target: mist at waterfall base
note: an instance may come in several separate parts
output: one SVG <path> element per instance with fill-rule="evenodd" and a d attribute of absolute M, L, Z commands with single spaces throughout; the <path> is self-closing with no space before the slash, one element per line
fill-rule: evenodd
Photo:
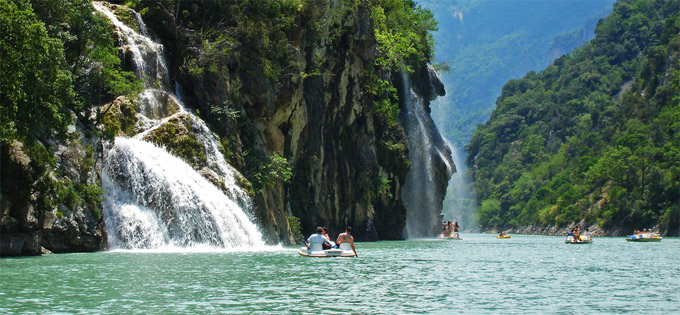
<path fill-rule="evenodd" d="M 252 203 L 246 193 L 236 184 L 234 170 L 230 167 L 217 147 L 216 135 L 212 134 L 203 121 L 184 108 L 172 91 L 162 45 L 151 39 L 138 13 L 131 11 L 139 32 L 122 23 L 105 3 L 93 2 L 95 9 L 105 15 L 114 25 L 132 56 L 134 72 L 144 83 L 145 90 L 138 95 L 138 115 L 140 132 L 132 138 L 116 137 L 113 144 L 105 154 L 102 183 L 105 193 L 103 214 L 107 233 L 109 250 L 191 251 L 236 250 L 264 249 L 265 245 L 261 234 L 249 213 Z M 203 145 L 210 168 L 202 170 L 223 183 L 224 189 L 218 188 L 181 159 L 172 155 L 166 150 L 144 140 L 144 136 L 173 117 L 189 120 L 199 142 Z"/>
<path fill-rule="evenodd" d="M 477 232 L 480 230 L 478 213 L 478 205 L 472 180 L 465 164 L 465 152 L 449 144 L 452 151 L 452 156 L 457 172 L 453 174 L 448 184 L 446 196 L 444 200 L 442 213 L 444 221 L 458 221 L 461 231 L 470 232 Z"/>

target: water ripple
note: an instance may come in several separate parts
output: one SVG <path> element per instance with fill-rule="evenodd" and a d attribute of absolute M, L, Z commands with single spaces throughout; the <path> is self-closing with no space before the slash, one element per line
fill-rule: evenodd
<path fill-rule="evenodd" d="M 655 314 L 678 313 L 680 298 L 676 289 L 680 284 L 680 268 L 676 262 L 680 239 L 670 237 L 656 244 L 628 244 L 621 238 L 598 238 L 594 244 L 583 246 L 562 244 L 562 238 L 513 235 L 512 239 L 498 241 L 493 235 L 471 234 L 462 241 L 419 241 L 359 243 L 359 258 L 314 259 L 299 256 L 291 248 L 279 248 L 256 252 L 115 252 L 59 255 L 0 260 L 0 313 L 43 314 L 211 314 L 218 313 L 241 314 L 439 314 L 462 313 L 609 313 L 642 312 Z"/>

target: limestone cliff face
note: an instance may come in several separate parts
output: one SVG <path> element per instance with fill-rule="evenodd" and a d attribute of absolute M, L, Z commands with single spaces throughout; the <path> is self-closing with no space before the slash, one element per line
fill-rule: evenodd
<path fill-rule="evenodd" d="M 377 49 L 369 13 L 364 10 L 347 8 L 340 2 L 308 4 L 296 20 L 297 25 L 287 33 L 288 49 L 294 57 L 295 68 L 281 76 L 288 76 L 276 85 L 265 79 L 264 72 L 254 76 L 244 75 L 244 65 L 236 61 L 218 63 L 216 71 L 204 71 L 198 74 L 187 70 L 186 65 L 199 62 L 208 52 L 196 33 L 189 29 L 181 29 L 176 32 L 157 30 L 158 34 L 167 34 L 163 41 L 171 46 L 174 73 L 185 104 L 198 110 L 225 139 L 223 143 L 232 164 L 248 177 L 266 165 L 269 157 L 275 154 L 286 159 L 293 175 L 289 183 L 279 182 L 255 189 L 256 214 L 271 242 L 295 243 L 286 217 L 293 216 L 300 218 L 303 235 L 309 234 L 317 226 L 328 226 L 332 235 L 343 231 L 345 226 L 352 225 L 357 240 L 402 239 L 407 211 L 401 196 L 410 166 L 409 149 L 416 146 L 410 145 L 402 124 L 390 124 L 376 114 L 375 107 L 365 90 L 366 70 L 373 61 Z M 428 100 L 424 105 L 429 116 L 429 100 L 444 93 L 442 84 L 424 62 L 412 77 L 417 83 L 414 90 Z M 438 193 L 434 207 L 440 211 L 446 185 L 452 169 L 447 169 L 446 161 L 440 161 L 435 172 L 435 187 L 429 187 Z M 437 146 L 446 156 L 444 160 L 450 161 L 450 153 L 430 118 L 427 127 L 438 141 Z M 215 104 L 226 104 L 236 115 L 219 118 L 213 116 Z M 402 90 L 400 73 L 381 73 L 380 75 Z M 173 20 L 169 16 L 157 20 Z"/>
<path fill-rule="evenodd" d="M 259 59 L 250 57 L 264 52 L 243 50 L 244 42 L 227 29 L 224 36 L 237 39 L 219 41 L 202 32 L 202 26 L 181 20 L 181 16 L 196 16 L 213 7 L 226 10 L 218 22 L 230 25 L 235 23 L 229 6 L 240 6 L 237 2 L 193 2 L 179 10 L 171 10 L 173 2 L 142 2 L 138 5 L 149 30 L 165 45 L 171 81 L 185 106 L 209 124 L 211 130 L 219 136 L 221 148 L 229 163 L 244 176 L 237 178 L 255 201 L 254 214 L 269 243 L 294 244 L 302 239 L 289 224 L 299 218 L 303 235 L 308 235 L 318 226 L 327 226 L 335 236 L 351 224 L 356 240 L 402 239 L 408 211 L 402 198 L 411 164 L 410 150 L 424 150 L 407 137 L 404 116 L 392 122 L 377 113 L 375 101 L 367 91 L 368 76 L 378 52 L 369 10 L 346 1 L 309 1 L 295 13 L 295 18 L 279 39 L 284 43 L 283 57 L 267 58 L 275 64 L 253 64 Z M 41 156 L 22 143 L 2 148 L 3 199 L 0 205 L 2 255 L 40 254 L 42 248 L 56 252 L 91 251 L 105 249 L 106 234 L 101 215 L 101 196 L 94 187 L 101 189 L 102 150 L 109 142 L 75 125 L 67 139 L 50 141 L 46 155 L 55 157 L 44 170 L 31 161 Z M 205 165 L 201 143 L 190 117 L 179 115 L 147 135 L 145 139 L 163 146 L 186 161 L 217 186 L 219 181 Z M 138 114 L 142 109 L 133 100 L 123 97 L 102 108 L 102 130 L 113 135 L 135 135 L 139 130 Z M 425 127 L 435 140 L 437 149 L 444 157 L 438 155 L 430 189 L 438 193 L 427 216 L 437 217 L 451 170 L 446 165 L 448 151 L 430 118 Z M 445 91 L 424 61 L 410 76 L 414 92 L 426 100 L 421 105 L 429 116 L 429 101 Z M 410 88 L 403 85 L 401 73 L 378 71 L 374 74 L 395 87 L 399 96 Z M 130 54 L 121 46 L 121 60 L 130 71 Z M 399 101 L 401 116 L 406 115 L 405 102 Z M 287 169 L 293 175 L 289 178 L 283 174 Z M 72 195 L 84 191 L 90 195 Z M 429 148 L 425 155 L 434 156 Z M 170 105 L 168 113 L 177 109 Z"/>

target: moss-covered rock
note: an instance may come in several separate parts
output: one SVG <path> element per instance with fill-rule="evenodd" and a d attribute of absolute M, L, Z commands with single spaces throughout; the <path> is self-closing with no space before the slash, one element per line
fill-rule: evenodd
<path fill-rule="evenodd" d="M 121 96 L 117 98 L 110 104 L 103 106 L 101 110 L 101 120 L 103 124 L 104 134 L 108 139 L 112 139 L 117 136 L 132 136 L 137 133 L 138 129 L 136 126 L 138 121 L 136 116 L 137 112 L 133 100 L 125 96 Z"/>
<path fill-rule="evenodd" d="M 158 127 L 150 131 L 145 135 L 144 140 L 151 142 L 159 146 L 165 147 L 168 151 L 184 160 L 197 169 L 208 166 L 205 149 L 203 145 L 197 138 L 194 132 L 191 118 L 185 114 L 179 114 L 171 118 Z"/>

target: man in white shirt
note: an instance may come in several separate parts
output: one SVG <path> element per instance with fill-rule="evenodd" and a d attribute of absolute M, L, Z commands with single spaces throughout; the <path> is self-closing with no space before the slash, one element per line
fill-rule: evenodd
<path fill-rule="evenodd" d="M 317 227 L 316 230 L 316 234 L 312 234 L 309 238 L 308 237 L 307 244 L 308 249 L 312 243 L 318 243 L 322 245 L 322 247 L 325 242 L 327 242 L 327 240 L 323 235 L 323 228 L 321 227 Z"/>

